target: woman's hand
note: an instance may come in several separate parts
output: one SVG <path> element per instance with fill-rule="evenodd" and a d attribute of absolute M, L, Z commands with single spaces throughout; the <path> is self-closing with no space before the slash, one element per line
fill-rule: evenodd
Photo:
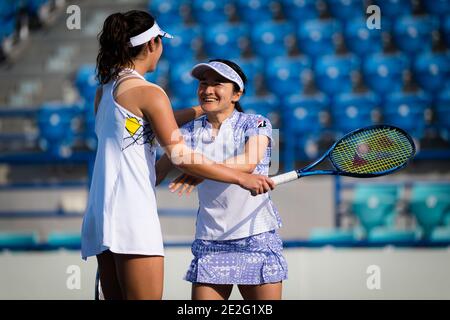
<path fill-rule="evenodd" d="M 251 192 L 252 195 L 254 196 L 265 193 L 275 188 L 275 184 L 269 177 L 262 175 L 250 174 L 246 173 L 242 173 L 240 179 L 239 185 L 243 188 Z"/>
<path fill-rule="evenodd" d="M 177 191 L 178 190 L 179 190 L 178 195 L 181 196 L 185 191 L 188 196 L 191 193 L 194 188 L 204 180 L 205 179 L 186 174 L 181 174 L 169 184 L 169 188 L 172 193 Z"/>

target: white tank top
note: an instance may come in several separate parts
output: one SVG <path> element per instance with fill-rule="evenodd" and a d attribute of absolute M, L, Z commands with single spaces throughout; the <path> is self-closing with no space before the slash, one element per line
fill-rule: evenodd
<path fill-rule="evenodd" d="M 155 194 L 155 158 L 157 142 L 149 123 L 144 119 L 135 115 L 117 103 L 114 99 L 113 94 L 117 81 L 112 81 L 103 86 L 103 92 L 96 116 L 95 131 L 98 138 L 98 145 L 86 212 L 83 220 L 82 231 L 82 255 L 83 259 L 100 253 L 108 249 L 115 253 L 151 255 L 164 255 L 163 244 Z M 133 70 L 123 70 L 131 74 L 124 77 L 144 78 Z M 147 83 L 162 89 L 156 85 Z"/>

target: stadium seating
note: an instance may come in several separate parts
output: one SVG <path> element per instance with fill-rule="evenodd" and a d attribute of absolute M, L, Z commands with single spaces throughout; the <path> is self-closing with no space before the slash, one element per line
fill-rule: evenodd
<path fill-rule="evenodd" d="M 352 91 L 352 74 L 358 67 L 359 60 L 355 56 L 351 55 L 338 56 L 334 55 L 329 55 L 318 58 L 314 68 L 315 83 L 320 90 L 331 96 L 341 93 Z"/>
<path fill-rule="evenodd" d="M 265 78 L 266 84 L 270 91 L 280 97 L 285 97 L 288 95 L 295 94 L 303 91 L 303 83 L 308 76 L 311 77 L 310 60 L 306 57 L 291 58 L 277 57 L 278 58 L 271 59 L 266 63 Z"/>
<path fill-rule="evenodd" d="M 301 23 L 307 20 L 315 19 L 319 18 L 319 13 L 317 7 L 317 0 L 304 0 L 300 1 L 296 0 L 280 0 L 280 1 L 284 15 L 290 20 L 297 23 Z"/>
<path fill-rule="evenodd" d="M 75 84 L 81 96 L 87 102 L 92 103 L 94 100 L 96 91 L 98 84 L 96 79 L 95 68 L 96 68 L 94 64 L 86 64 L 79 67 L 75 76 Z"/>
<path fill-rule="evenodd" d="M 432 32 L 438 29 L 438 21 L 434 17 L 424 16 L 417 17 L 409 16 L 404 16 L 395 21 L 393 28 L 393 34 L 396 46 L 407 54 L 411 55 L 415 55 L 423 51 L 431 50 L 432 46 Z"/>
<path fill-rule="evenodd" d="M 348 93 L 346 94 L 340 94 L 333 100 L 331 108 L 331 113 L 333 121 L 333 125 L 336 130 L 342 134 L 349 132 L 358 128 L 374 124 L 373 119 L 373 113 L 378 106 L 378 98 L 372 93 L 364 93 L 356 94 Z"/>
<path fill-rule="evenodd" d="M 389 19 L 395 19 L 401 16 L 408 15 L 412 15 L 412 5 L 411 0 L 375 0 L 374 3 L 379 6 L 383 17 L 387 17 Z"/>
<path fill-rule="evenodd" d="M 442 131 L 443 131 L 444 137 L 450 140 L 450 85 L 447 85 L 439 95 L 435 105 L 436 109 L 436 114 L 437 124 Z"/>
<path fill-rule="evenodd" d="M 259 56 L 265 58 L 269 58 L 277 56 L 286 56 L 288 53 L 288 47 L 290 44 L 290 39 L 293 39 L 294 31 L 293 25 L 289 22 L 262 22 L 253 26 L 251 33 L 251 42 L 254 53 Z"/>
<path fill-rule="evenodd" d="M 81 245 L 81 234 L 79 233 L 54 232 L 52 232 L 48 235 L 47 239 L 47 243 L 46 243 L 49 248 L 58 249 L 64 248 L 67 249 L 80 249 Z"/>
<path fill-rule="evenodd" d="M 410 201 L 410 211 L 414 216 L 419 225 L 422 229 L 424 238 L 427 239 L 431 236 L 433 229 L 443 224 L 444 220 L 444 216 L 450 212 L 450 184 L 417 183 L 412 186 Z"/>
<path fill-rule="evenodd" d="M 406 93 L 398 92 L 389 96 L 383 106 L 383 123 L 397 126 L 405 130 L 417 138 L 421 138 L 426 125 L 425 118 L 425 112 L 431 105 L 431 97 L 421 92 L 415 93 Z"/>
<path fill-rule="evenodd" d="M 343 244 L 350 245 L 357 240 L 356 233 L 352 230 L 341 229 L 327 228 L 315 228 L 312 229 L 308 238 L 309 242 L 313 244 L 324 245 L 336 245 Z"/>
<path fill-rule="evenodd" d="M 359 56 L 364 56 L 378 52 L 382 51 L 383 47 L 382 40 L 382 31 L 379 29 L 368 29 L 366 25 L 366 20 L 362 18 L 356 18 L 358 19 L 353 19 L 347 22 L 344 28 L 344 37 L 346 45 L 349 50 L 355 54 Z"/>
<path fill-rule="evenodd" d="M 432 232 L 429 240 L 433 243 L 450 243 L 450 227 L 448 226 L 444 226 L 440 227 L 436 227 Z"/>
<path fill-rule="evenodd" d="M 9 250 L 21 250 L 28 249 L 32 248 L 37 245 L 38 241 L 38 237 L 37 233 L 33 232 L 0 232 L 0 250 L 8 249 Z"/>
<path fill-rule="evenodd" d="M 386 94 L 401 90 L 403 87 L 403 73 L 407 70 L 408 62 L 407 58 L 401 54 L 390 54 L 376 53 L 378 54 L 371 55 L 365 59 L 362 64 L 362 72 L 365 84 L 372 90 L 379 94 L 383 98 Z"/>
<path fill-rule="evenodd" d="M 375 227 L 368 233 L 367 239 L 370 244 L 389 245 L 411 245 L 418 240 L 418 235 L 416 230 L 412 230 L 398 229 L 399 228 L 380 226 L 382 227 Z"/>
<path fill-rule="evenodd" d="M 450 14 L 443 19 L 443 20 L 441 24 L 442 32 L 444 40 L 446 44 L 447 48 L 450 47 Z"/>
<path fill-rule="evenodd" d="M 334 17 L 344 22 L 348 21 L 350 19 L 355 18 L 361 16 L 365 16 L 365 11 L 363 6 L 364 2 L 363 0 L 326 0 L 326 3 L 329 10 Z"/>
<path fill-rule="evenodd" d="M 450 73 L 450 54 L 446 53 L 435 53 L 427 52 L 417 57 L 415 61 L 413 70 L 416 80 L 423 89 L 433 94 L 435 94 L 441 90 L 444 86 L 447 79 L 449 79 Z"/>
<path fill-rule="evenodd" d="M 229 2 L 225 0 L 194 0 L 192 4 L 192 13 L 197 22 L 204 26 L 208 26 L 213 24 L 227 22 L 228 20 Z"/>
<path fill-rule="evenodd" d="M 200 27 L 196 26 L 172 25 L 168 25 L 167 32 L 171 33 L 175 37 L 172 39 L 164 39 L 164 57 L 171 61 L 176 62 L 186 60 L 191 60 L 195 58 L 195 53 L 199 45 L 201 35 L 201 31 Z"/>
<path fill-rule="evenodd" d="M 279 99 L 274 95 L 258 96 L 254 96 L 244 95 L 240 101 L 242 107 L 246 113 L 255 114 L 260 114 L 268 118 L 271 123 L 273 128 L 280 128 Z"/>
<path fill-rule="evenodd" d="M 68 106 L 58 103 L 48 103 L 40 107 L 38 112 L 37 119 L 40 134 L 39 145 L 43 150 L 56 157 L 66 158 L 72 154 L 71 147 L 74 141 L 74 132 L 72 122 L 73 122 L 75 109 L 70 106 Z"/>
<path fill-rule="evenodd" d="M 263 76 L 264 68 L 264 63 L 262 59 L 258 57 L 252 57 L 254 58 L 244 59 L 241 58 L 232 60 L 239 65 L 243 71 L 247 78 L 247 83 L 245 89 L 245 95 L 254 95 L 258 92 L 256 92 L 258 84 L 261 82 Z"/>
<path fill-rule="evenodd" d="M 204 47 L 208 56 L 212 58 L 219 57 L 223 57 L 223 53 L 226 52 L 227 59 L 232 59 L 239 58 L 243 52 L 245 42 L 249 36 L 249 31 L 246 25 L 242 24 L 232 24 L 227 23 L 223 24 L 217 24 L 209 28 L 206 28 L 204 36 Z"/>
<path fill-rule="evenodd" d="M 272 15 L 273 15 L 271 7 L 272 0 L 236 0 L 236 5 L 237 13 L 242 22 L 243 21 L 249 24 L 256 24 L 272 20 Z"/>
<path fill-rule="evenodd" d="M 183 61 L 183 62 L 171 65 L 169 73 L 170 81 L 170 87 L 171 93 L 175 96 L 179 98 L 186 99 L 190 99 L 195 98 L 198 86 L 198 81 L 192 77 L 190 73 L 192 68 L 197 62 L 191 61 Z"/>
<path fill-rule="evenodd" d="M 450 15 L 450 1 L 448 0 L 435 0 L 433 1 L 423 1 L 423 4 L 425 9 L 429 14 L 444 17 Z"/>
<path fill-rule="evenodd" d="M 148 2 L 148 9 L 154 16 L 160 26 L 165 29 L 170 26 L 170 27 L 174 24 L 179 24 L 183 23 L 186 12 L 188 8 L 189 1 L 185 0 L 153 0 Z"/>
<path fill-rule="evenodd" d="M 332 19 L 326 20 L 309 20 L 298 25 L 296 34 L 299 48 L 304 53 L 312 58 L 323 55 L 330 54 L 335 52 L 335 37 L 340 31 L 340 27 L 338 22 Z"/>
<path fill-rule="evenodd" d="M 385 226 L 394 226 L 395 222 L 397 200 L 401 197 L 402 189 L 395 185 L 373 184 L 357 184 L 354 189 L 352 204 L 352 211 L 355 215 L 368 234 L 376 227 Z"/>

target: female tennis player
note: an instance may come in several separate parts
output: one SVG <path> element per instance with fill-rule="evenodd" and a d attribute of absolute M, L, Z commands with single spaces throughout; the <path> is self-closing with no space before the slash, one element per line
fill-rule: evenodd
<path fill-rule="evenodd" d="M 96 133 L 98 137 L 98 147 L 88 201 L 82 228 L 82 258 L 97 256 L 102 292 L 106 299 L 158 299 L 162 298 L 163 278 L 163 245 L 155 197 L 155 161 L 156 139 L 161 144 L 170 160 L 183 171 L 204 178 L 238 185 L 258 195 L 273 188 L 273 182 L 265 176 L 248 174 L 217 164 L 186 146 L 181 136 L 167 94 L 158 86 L 144 80 L 143 75 L 155 69 L 162 52 L 162 37 L 171 38 L 169 34 L 161 30 L 151 15 L 141 11 L 132 11 L 125 13 L 114 13 L 106 19 L 99 37 L 100 47 L 97 59 L 97 76 L 101 85 L 96 96 Z M 178 121 L 183 123 L 200 114 L 198 107 L 178 114 Z"/>
<path fill-rule="evenodd" d="M 183 174 L 169 186 L 173 192 L 177 190 L 190 192 L 194 186 L 198 184 L 199 207 L 196 225 L 196 238 L 192 245 L 193 258 L 185 279 L 192 282 L 192 299 L 228 299 L 234 284 L 238 285 L 240 291 L 244 299 L 281 299 L 282 281 L 287 278 L 287 265 L 282 253 L 282 242 L 276 230 L 281 226 L 281 221 L 278 213 L 267 193 L 253 197 L 246 191 L 231 184 L 208 180 Z M 218 162 L 247 173 L 256 173 L 268 175 L 271 151 L 272 129 L 269 120 L 259 115 L 245 114 L 238 102 L 245 90 L 246 77 L 239 66 L 229 60 L 212 60 L 209 62 L 196 65 L 192 70 L 192 75 L 199 80 L 198 97 L 202 108 L 206 115 L 188 123 L 182 129 L 186 143 L 197 151 Z M 171 164 L 167 157 L 162 157 L 157 164 L 158 182 L 162 180 Z"/>

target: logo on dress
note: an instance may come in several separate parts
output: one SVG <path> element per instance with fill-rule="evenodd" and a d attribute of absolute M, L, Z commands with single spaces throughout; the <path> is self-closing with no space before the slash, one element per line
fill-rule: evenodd
<path fill-rule="evenodd" d="M 265 120 L 258 120 L 257 124 L 257 128 L 263 128 L 267 126 L 267 124 Z"/>

